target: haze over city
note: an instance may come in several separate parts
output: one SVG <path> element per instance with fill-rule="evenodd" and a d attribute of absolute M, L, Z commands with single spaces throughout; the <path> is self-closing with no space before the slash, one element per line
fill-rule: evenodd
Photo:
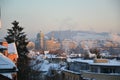
<path fill-rule="evenodd" d="M 24 32 L 25 31 L 29 37 L 35 36 L 37 33 L 41 31 L 45 33 L 49 32 L 53 30 L 79 30 L 101 32 L 108 32 L 119 33 L 120 31 L 120 1 L 118 0 L 9 0 L 11 1 L 5 0 L 0 0 L 1 6 L 1 15 L 2 27 L 0 30 L 0 36 L 3 37 L 5 36 L 7 31 L 6 29 L 11 28 L 12 26 L 11 22 L 12 22 L 15 20 L 19 21 L 20 24 L 19 25 L 25 28 Z"/>
<path fill-rule="evenodd" d="M 0 0 L 0 80 L 120 80 L 120 0 Z"/>

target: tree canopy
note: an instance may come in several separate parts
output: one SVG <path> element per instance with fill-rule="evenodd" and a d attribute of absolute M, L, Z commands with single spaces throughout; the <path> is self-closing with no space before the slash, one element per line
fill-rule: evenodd
<path fill-rule="evenodd" d="M 13 27 L 11 29 L 7 29 L 7 33 L 8 33 L 6 37 L 5 38 L 8 43 L 10 43 L 15 42 L 17 49 L 19 57 L 25 56 L 28 52 L 27 48 L 26 47 L 28 43 L 28 39 L 26 37 L 25 31 L 24 33 L 23 30 L 24 28 L 19 26 L 19 24 L 18 26 L 19 22 L 15 21 L 11 24 L 13 24 Z"/>
<path fill-rule="evenodd" d="M 17 48 L 19 59 L 18 57 L 17 66 L 19 71 L 18 72 L 18 80 L 29 80 L 27 79 L 31 76 L 29 76 L 30 72 L 29 74 L 30 70 L 29 63 L 29 58 L 27 56 L 28 50 L 27 49 L 27 45 L 29 41 L 28 40 L 26 37 L 25 31 L 24 33 L 23 30 L 24 28 L 19 26 L 19 24 L 18 26 L 19 22 L 15 21 L 11 24 L 14 26 L 10 29 L 7 29 L 7 33 L 8 33 L 6 37 L 5 38 L 8 43 L 12 43 L 15 42 Z"/>

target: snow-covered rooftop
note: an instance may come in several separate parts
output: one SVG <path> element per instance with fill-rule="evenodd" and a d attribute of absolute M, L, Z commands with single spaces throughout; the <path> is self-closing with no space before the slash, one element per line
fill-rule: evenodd
<path fill-rule="evenodd" d="M 120 66 L 120 61 L 114 60 L 108 60 L 108 62 L 104 63 L 94 63 L 94 60 L 84 60 L 80 58 L 72 59 L 68 58 L 67 61 L 70 62 L 77 62 L 88 63 L 89 65 L 93 65 L 106 66 Z"/>
<path fill-rule="evenodd" d="M 93 60 L 84 60 L 80 58 L 73 58 L 75 59 L 68 58 L 67 61 L 70 62 L 78 62 L 89 63 L 93 63 Z"/>
<path fill-rule="evenodd" d="M 45 54 L 45 57 L 50 58 L 56 58 L 56 55 L 50 54 Z"/>
<path fill-rule="evenodd" d="M 81 73 L 70 70 L 65 69 L 62 71 L 64 71 L 76 74 L 80 74 Z"/>
<path fill-rule="evenodd" d="M 0 45 L 0 49 L 8 49 L 4 46 Z"/>
<path fill-rule="evenodd" d="M 0 54 L 0 69 L 13 69 L 13 68 L 17 66 L 8 58 L 1 53 Z"/>
<path fill-rule="evenodd" d="M 7 77 L 12 80 L 12 76 L 11 73 L 0 73 L 2 75 Z"/>
<path fill-rule="evenodd" d="M 50 68 L 57 69 L 59 68 L 59 64 L 51 63 L 50 63 L 46 60 L 44 60 L 44 61 L 41 65 L 40 71 L 49 71 Z"/>
<path fill-rule="evenodd" d="M 104 66 L 119 66 L 120 68 L 120 61 L 114 60 L 110 60 L 106 63 L 90 63 L 88 64 L 93 65 Z"/>

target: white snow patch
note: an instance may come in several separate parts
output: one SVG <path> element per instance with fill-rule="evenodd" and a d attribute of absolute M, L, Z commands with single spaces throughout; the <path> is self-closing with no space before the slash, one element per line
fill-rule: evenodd
<path fill-rule="evenodd" d="M 14 63 L 8 58 L 1 53 L 0 54 L 0 69 L 10 69 L 14 67 L 16 67 Z"/>
<path fill-rule="evenodd" d="M 0 74 L 9 78 L 12 79 L 12 77 L 11 73 L 0 73 Z"/>
<path fill-rule="evenodd" d="M 8 44 L 8 53 L 13 54 L 13 53 L 17 54 L 17 51 L 15 43 L 12 43 Z"/>

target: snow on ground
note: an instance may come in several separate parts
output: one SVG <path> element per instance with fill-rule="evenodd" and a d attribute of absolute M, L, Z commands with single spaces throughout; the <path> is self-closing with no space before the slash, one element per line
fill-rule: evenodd
<path fill-rule="evenodd" d="M 52 55 L 46 54 L 48 55 L 39 54 L 35 54 L 37 53 L 33 51 L 29 51 L 31 52 L 27 55 L 31 58 L 33 58 L 31 61 L 30 67 L 31 65 L 32 69 L 43 72 L 47 73 L 48 72 L 50 68 L 55 69 L 53 70 L 63 69 L 66 67 L 64 65 L 66 64 L 63 62 L 62 64 L 61 62 L 57 63 L 50 63 L 47 59 L 46 61 L 45 56 L 50 58 L 52 58 L 50 57 L 55 58 L 56 55 Z M 63 63 L 64 63 L 64 64 L 63 64 Z"/>
<path fill-rule="evenodd" d="M 60 64 L 58 63 L 49 63 L 49 61 L 45 60 L 40 61 L 41 62 L 37 64 L 37 63 L 34 62 L 36 62 L 39 60 L 33 61 L 34 63 L 36 65 L 32 67 L 34 68 L 33 69 L 44 72 L 48 72 L 50 68 L 55 69 L 55 70 L 60 69 Z"/>

